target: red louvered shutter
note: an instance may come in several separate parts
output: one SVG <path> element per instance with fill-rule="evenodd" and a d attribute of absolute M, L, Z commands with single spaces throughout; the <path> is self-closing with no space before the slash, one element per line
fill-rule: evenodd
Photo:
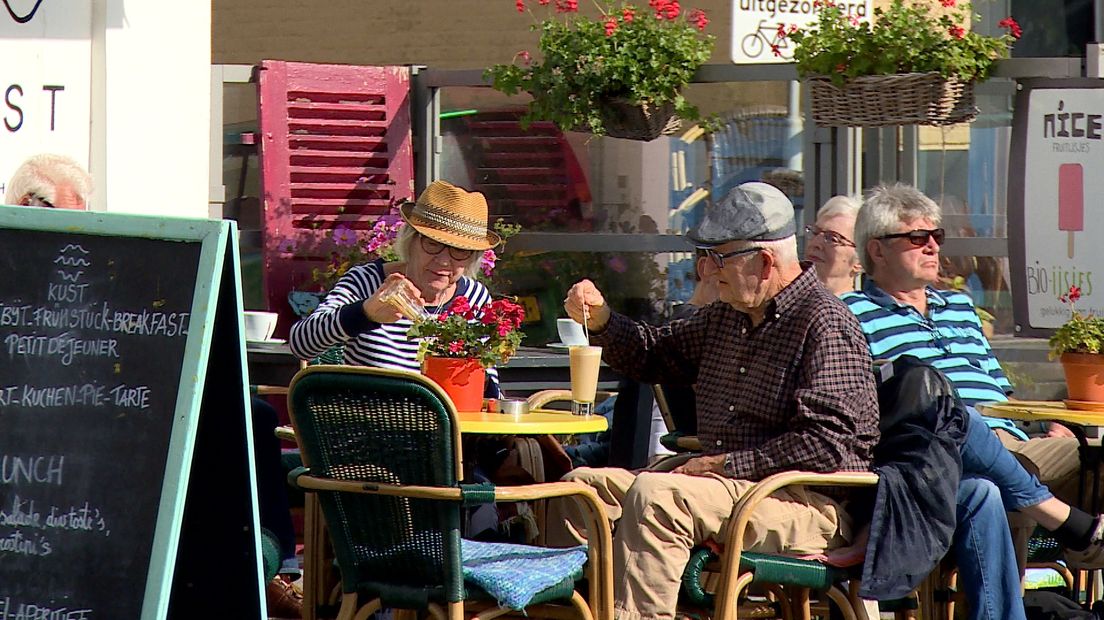
<path fill-rule="evenodd" d="M 409 100 L 409 70 L 405 67 L 378 67 L 263 61 L 258 75 L 261 179 L 263 203 L 264 286 L 269 308 L 282 314 L 277 335 L 284 336 L 295 319 L 286 299 L 291 288 L 307 288 L 312 269 L 328 260 L 328 240 L 333 228 L 342 225 L 359 232 L 370 228 L 378 216 L 386 214 L 394 200 L 413 197 L 413 168 Z"/>

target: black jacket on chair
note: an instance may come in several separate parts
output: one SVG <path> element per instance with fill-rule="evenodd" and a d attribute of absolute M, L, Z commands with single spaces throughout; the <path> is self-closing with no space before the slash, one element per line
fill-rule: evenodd
<path fill-rule="evenodd" d="M 875 371 L 882 376 L 878 390 L 879 396 L 881 440 L 874 450 L 875 469 L 879 477 L 862 577 L 861 597 L 886 601 L 906 596 L 918 586 L 942 558 L 950 547 L 956 525 L 956 498 L 962 470 L 960 450 L 970 423 L 966 408 L 957 395 L 954 387 L 942 373 L 914 357 L 904 356 Z"/>

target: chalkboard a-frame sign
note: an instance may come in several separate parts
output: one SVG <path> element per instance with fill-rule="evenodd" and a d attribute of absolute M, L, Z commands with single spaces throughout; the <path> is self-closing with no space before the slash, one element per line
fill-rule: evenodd
<path fill-rule="evenodd" d="M 207 617 L 263 618 L 265 614 L 243 334 L 239 260 L 233 223 L 0 206 L 0 615 L 2 619 L 114 620 Z"/>

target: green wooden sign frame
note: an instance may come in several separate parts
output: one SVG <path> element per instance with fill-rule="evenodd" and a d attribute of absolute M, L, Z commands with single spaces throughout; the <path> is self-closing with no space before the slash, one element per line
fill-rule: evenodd
<path fill-rule="evenodd" d="M 259 532 L 258 502 L 245 349 L 238 235 L 234 222 L 0 206 L 0 228 L 99 237 L 121 237 L 201 244 L 182 366 L 179 370 L 174 415 L 163 481 L 159 489 L 133 489 L 133 493 L 159 492 L 152 551 L 141 607 L 143 620 L 190 616 L 202 609 L 228 611 L 235 617 L 266 618 Z M 182 574 L 177 567 L 205 565 L 202 574 Z M 171 281 L 174 265 L 150 265 L 149 269 L 163 269 Z M 221 491 L 192 486 L 218 480 Z M 72 567 L 72 570 L 92 570 L 98 567 Z M 225 605 L 227 594 L 238 602 Z M 229 502 L 232 506 L 210 504 L 214 501 Z M 0 277 L 19 276 L 0 272 Z M 220 371 L 210 372 L 216 362 Z M 214 547 L 205 548 L 210 537 Z"/>

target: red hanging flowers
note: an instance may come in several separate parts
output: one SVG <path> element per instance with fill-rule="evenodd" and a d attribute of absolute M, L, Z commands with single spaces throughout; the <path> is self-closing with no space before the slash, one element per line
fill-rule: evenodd
<path fill-rule="evenodd" d="M 578 12 L 578 0 L 556 0 L 556 11 L 561 13 Z"/>
<path fill-rule="evenodd" d="M 941 5 L 946 8 L 954 7 L 956 3 L 956 0 L 939 0 L 941 1 Z"/>
<path fill-rule="evenodd" d="M 520 328 L 525 316 L 523 307 L 509 300 L 499 299 L 475 308 L 465 296 L 458 296 L 438 315 L 437 320 L 418 321 L 407 331 L 408 338 L 421 340 L 420 353 L 443 357 L 478 359 L 485 367 L 506 361 L 514 354 L 522 339 Z"/>
<path fill-rule="evenodd" d="M 618 26 L 618 21 L 616 17 L 611 15 L 606 17 L 604 21 L 604 29 L 606 37 L 612 36 L 616 30 Z"/>
<path fill-rule="evenodd" d="M 1010 16 L 999 21 L 997 26 L 1009 29 L 1010 35 L 1018 40 L 1022 35 L 1022 29 L 1015 19 Z"/>
<path fill-rule="evenodd" d="M 521 13 L 525 12 L 526 8 L 524 1 L 525 0 L 516 0 L 515 2 L 516 10 Z"/>
<path fill-rule="evenodd" d="M 961 39 L 965 37 L 966 32 L 964 28 L 960 26 L 954 25 L 948 29 L 949 34 L 953 37 L 957 39 Z"/>

